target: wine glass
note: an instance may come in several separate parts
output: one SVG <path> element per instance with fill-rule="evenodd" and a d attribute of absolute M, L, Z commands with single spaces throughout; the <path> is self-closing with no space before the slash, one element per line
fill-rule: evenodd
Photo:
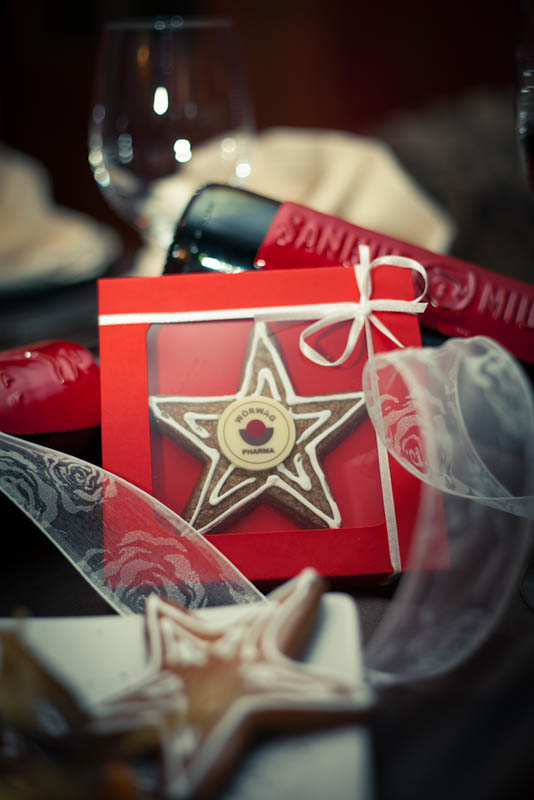
<path fill-rule="evenodd" d="M 252 110 L 236 32 L 231 20 L 215 18 L 175 18 L 129 19 L 107 23 L 102 32 L 96 78 L 96 97 L 90 120 L 89 143 L 89 161 L 96 181 L 110 205 L 142 234 L 145 241 L 162 255 L 171 242 L 175 225 L 186 203 L 197 188 L 207 181 L 243 185 L 251 171 L 250 154 L 253 126 Z"/>
<path fill-rule="evenodd" d="M 522 168 L 526 178 L 530 192 L 534 194 L 534 6 L 531 0 L 523 0 L 521 11 L 521 28 L 516 56 L 517 68 L 516 119 L 516 124 Z"/>

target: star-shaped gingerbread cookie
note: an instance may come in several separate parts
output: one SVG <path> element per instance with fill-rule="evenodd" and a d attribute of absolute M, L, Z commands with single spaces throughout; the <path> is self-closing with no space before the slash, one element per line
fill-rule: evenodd
<path fill-rule="evenodd" d="M 251 334 L 240 385 L 235 394 L 211 397 L 149 396 L 151 418 L 161 432 L 191 452 L 203 462 L 203 471 L 181 515 L 201 533 L 217 530 L 262 501 L 277 507 L 306 528 L 338 528 L 342 522 L 340 512 L 321 463 L 321 457 L 330 450 L 355 427 L 365 413 L 364 399 L 362 391 L 306 396 L 297 395 L 279 350 L 265 323 L 255 323 Z"/>
<path fill-rule="evenodd" d="M 364 685 L 346 682 L 326 671 L 290 658 L 300 649 L 313 623 L 323 589 L 323 581 L 314 570 L 306 570 L 270 594 L 267 599 L 241 608 L 239 615 L 231 618 L 231 622 L 208 622 L 197 613 L 184 610 L 152 595 L 147 604 L 146 617 L 149 657 L 147 677 L 136 687 L 99 708 L 96 716 L 104 732 L 111 728 L 132 730 L 151 721 L 160 731 L 165 796 L 176 798 L 213 798 L 256 731 L 267 728 L 289 729 L 295 725 L 320 727 L 353 718 L 370 708 L 370 693 Z"/>

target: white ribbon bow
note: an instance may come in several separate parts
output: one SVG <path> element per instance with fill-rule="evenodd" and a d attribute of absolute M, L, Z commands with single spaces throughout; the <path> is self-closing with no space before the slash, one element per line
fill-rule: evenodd
<path fill-rule="evenodd" d="M 421 302 L 427 291 L 428 283 L 426 271 L 420 263 L 411 258 L 394 255 L 382 256 L 371 261 L 369 246 L 362 243 L 359 247 L 360 263 L 353 267 L 356 282 L 360 295 L 360 300 L 356 303 L 341 303 L 333 312 L 325 314 L 322 318 L 308 326 L 300 335 L 299 345 L 302 353 L 313 362 L 319 365 L 333 367 L 343 364 L 350 356 L 363 329 L 365 330 L 368 360 L 372 364 L 374 360 L 374 351 L 371 324 L 401 349 L 405 347 L 387 326 L 373 312 L 390 311 L 413 313 L 422 313 L 427 307 L 427 302 Z M 383 265 L 394 266 L 415 271 L 423 277 L 424 287 L 420 295 L 413 300 L 404 300 L 392 298 L 380 299 L 372 299 L 372 284 L 371 273 L 374 268 Z M 402 567 L 392 484 L 387 450 L 377 430 L 377 449 L 390 557 L 394 576 L 399 573 Z M 305 340 L 313 334 L 332 325 L 347 320 L 353 320 L 344 351 L 338 359 L 329 361 Z M 371 369 L 371 378 L 375 392 L 378 392 L 376 373 Z M 379 421 L 383 429 L 383 420 L 380 412 Z"/>
<path fill-rule="evenodd" d="M 428 285 L 427 273 L 423 266 L 412 258 L 395 255 L 383 256 L 370 260 L 369 245 L 359 244 L 360 263 L 353 266 L 356 283 L 360 294 L 360 302 L 350 303 L 340 303 L 335 311 L 327 314 L 304 329 L 301 334 L 299 344 L 301 352 L 309 359 L 318 365 L 335 367 L 341 365 L 349 358 L 364 327 L 366 331 L 368 351 L 372 352 L 372 340 L 370 326 L 372 324 L 400 348 L 405 347 L 387 326 L 373 312 L 390 311 L 412 313 L 423 313 L 428 304 L 421 302 L 427 291 Z M 372 299 L 372 285 L 371 272 L 375 267 L 386 265 L 413 270 L 422 275 L 424 287 L 419 296 L 412 300 L 389 298 Z M 352 319 L 352 323 L 344 350 L 340 357 L 333 361 L 327 359 L 308 343 L 307 339 L 315 333 L 332 325 Z"/>

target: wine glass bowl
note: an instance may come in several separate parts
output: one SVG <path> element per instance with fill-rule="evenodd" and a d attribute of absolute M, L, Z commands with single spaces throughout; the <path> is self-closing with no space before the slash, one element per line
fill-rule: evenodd
<path fill-rule="evenodd" d="M 521 164 L 528 186 L 529 191 L 534 195 L 534 5 L 531 0 L 525 0 L 522 5 L 521 12 L 521 30 L 516 53 L 517 82 L 516 103 L 516 126 Z"/>
<path fill-rule="evenodd" d="M 235 29 L 230 20 L 174 17 L 169 19 L 127 20 L 108 23 L 102 33 L 96 79 L 96 94 L 90 122 L 89 141 L 89 161 L 96 181 L 110 205 L 128 222 L 138 229 L 146 240 L 165 249 L 170 244 L 176 222 L 187 201 L 198 186 L 213 181 L 241 185 L 250 173 L 250 149 L 253 120 L 247 85 Z"/>

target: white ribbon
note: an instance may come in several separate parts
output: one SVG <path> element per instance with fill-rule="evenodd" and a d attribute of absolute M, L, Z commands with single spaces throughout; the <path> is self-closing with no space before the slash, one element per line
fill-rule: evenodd
<path fill-rule="evenodd" d="M 400 349 L 405 347 L 387 326 L 373 312 L 385 312 L 423 313 L 428 304 L 421 301 L 427 292 L 428 284 L 427 273 L 423 266 L 412 258 L 394 255 L 384 256 L 371 260 L 369 245 L 359 244 L 360 263 L 352 266 L 360 296 L 359 302 L 342 304 L 334 311 L 327 313 L 302 331 L 299 341 L 299 347 L 304 356 L 314 363 L 322 366 L 335 367 L 344 363 L 352 353 L 363 329 L 365 332 L 369 364 L 373 362 L 374 352 L 371 326 L 373 325 Z M 372 299 L 372 282 L 371 273 L 374 268 L 385 265 L 413 270 L 423 277 L 424 289 L 414 300 L 403 300 L 395 298 Z M 375 431 L 376 435 L 379 466 L 390 557 L 394 576 L 401 572 L 402 566 L 398 538 L 398 531 L 387 449 L 382 440 L 382 431 Z M 335 361 L 330 361 L 309 344 L 307 339 L 318 331 L 352 318 L 352 323 L 343 353 Z M 371 381 L 377 382 L 376 373 L 371 369 Z M 383 428 L 383 419 L 379 419 Z M 377 384 L 373 388 L 378 391 Z"/>
<path fill-rule="evenodd" d="M 368 353 L 370 358 L 374 353 L 370 325 L 372 324 L 397 346 L 403 348 L 404 346 L 393 333 L 373 312 L 386 312 L 423 313 L 428 304 L 421 302 L 427 291 L 428 283 L 426 271 L 420 263 L 411 258 L 394 255 L 389 255 L 370 260 L 369 245 L 361 244 L 359 248 L 360 263 L 353 266 L 354 274 L 360 297 L 359 303 L 342 303 L 335 311 L 326 314 L 321 318 L 307 327 L 301 334 L 299 344 L 301 352 L 310 360 L 318 365 L 335 367 L 344 363 L 352 353 L 362 331 L 365 326 Z M 412 300 L 403 300 L 395 298 L 386 298 L 372 299 L 372 284 L 371 273 L 373 269 L 383 265 L 394 266 L 415 271 L 423 277 L 424 287 L 419 296 Z M 335 361 L 330 361 L 309 344 L 307 339 L 318 331 L 352 318 L 352 323 L 343 353 Z"/>

